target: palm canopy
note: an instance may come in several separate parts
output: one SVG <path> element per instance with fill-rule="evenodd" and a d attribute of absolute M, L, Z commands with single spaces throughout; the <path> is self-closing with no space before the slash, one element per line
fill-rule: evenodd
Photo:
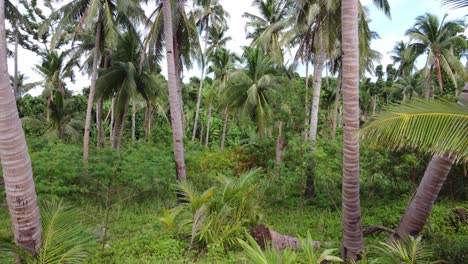
<path fill-rule="evenodd" d="M 228 91 L 228 81 L 227 83 L 228 74 L 231 73 L 234 67 L 235 60 L 238 60 L 237 56 L 228 50 L 224 48 L 219 48 L 208 58 L 210 65 L 207 72 L 210 73 L 214 73 L 215 80 L 214 81 L 213 86 L 217 87 L 220 95 L 221 95 L 221 104 L 225 106 L 229 104 L 229 99 L 227 95 Z"/>
<path fill-rule="evenodd" d="M 443 92 L 442 70 L 447 74 L 455 86 L 457 85 L 455 78 L 455 74 L 464 72 L 463 66 L 453 53 L 453 49 L 457 46 L 462 48 L 462 50 L 466 49 L 466 39 L 459 33 L 463 33 L 464 27 L 462 21 L 445 21 L 445 16 L 442 21 L 439 21 L 438 16 L 427 13 L 416 18 L 416 22 L 413 28 L 407 30 L 406 35 L 410 36 L 411 43 L 409 46 L 410 50 L 409 52 L 413 53 L 415 58 L 422 56 L 427 56 L 425 65 L 427 74 L 431 74 L 434 67 L 437 73 L 437 78 L 439 82 L 440 91 Z"/>
<path fill-rule="evenodd" d="M 272 116 L 270 104 L 270 93 L 274 92 L 275 86 L 275 76 L 276 72 L 273 61 L 259 49 L 250 47 L 245 47 L 243 57 L 246 66 L 242 69 L 234 71 L 230 76 L 231 89 L 229 89 L 229 96 L 232 105 L 240 110 L 242 116 L 251 120 L 256 124 L 258 133 L 262 136 Z"/>
<path fill-rule="evenodd" d="M 368 141 L 373 145 L 387 147 L 393 149 L 399 149 L 407 147 L 416 148 L 429 153 L 441 155 L 447 152 L 458 160 L 468 160 L 468 145 L 466 139 L 466 131 L 468 131 L 468 101 L 463 101 L 456 103 L 439 100 L 435 101 L 419 100 L 407 104 L 391 106 L 385 111 L 380 114 L 363 128 L 359 132 L 361 138 Z"/>
<path fill-rule="evenodd" d="M 443 4 L 455 9 L 457 8 L 461 8 L 468 7 L 468 1 L 466 0 L 442 0 L 442 2 Z"/>
<path fill-rule="evenodd" d="M 404 42 L 405 41 L 398 41 L 395 45 L 391 52 L 391 58 L 394 64 L 398 63 L 397 74 L 399 76 L 403 76 L 408 75 L 415 69 L 414 62 L 415 58 L 414 54 L 411 54 L 411 50 L 409 48 L 409 44 Z"/>

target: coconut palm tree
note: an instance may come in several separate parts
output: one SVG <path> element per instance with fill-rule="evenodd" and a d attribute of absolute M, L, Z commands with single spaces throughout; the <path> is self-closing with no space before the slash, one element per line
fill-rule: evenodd
<path fill-rule="evenodd" d="M 289 12 L 292 6 L 291 1 L 289 0 L 254 0 L 251 5 L 259 11 L 259 15 L 255 15 L 246 11 L 243 15 L 243 17 L 248 19 L 246 26 L 246 30 L 248 30 L 247 37 L 252 39 L 255 46 L 270 54 L 273 58 L 273 60 L 278 66 L 283 67 L 284 62 L 282 45 L 281 41 L 282 35 L 282 31 L 289 26 L 288 20 Z"/>
<path fill-rule="evenodd" d="M 40 216 L 32 173 L 31 162 L 19 117 L 15 98 L 10 85 L 7 62 L 7 49 L 5 19 L 5 0 L 0 0 L 0 91 L 0 99 L 1 97 L 0 112 L 3 118 L 0 118 L 0 157 L 2 164 L 3 176 L 5 185 L 6 197 L 12 223 L 14 236 L 16 244 L 26 249 L 35 255 L 38 253 L 42 243 L 41 236 L 41 227 Z"/>
<path fill-rule="evenodd" d="M 359 128 L 359 40 L 358 17 L 358 3 L 354 0 L 342 0 L 341 7 L 342 39 L 343 60 L 342 64 L 343 70 L 342 74 L 343 92 L 344 120 L 343 170 L 342 191 L 343 250 L 342 253 L 344 259 L 355 259 L 361 252 L 364 248 L 363 236 L 361 228 L 361 219 L 359 193 L 359 139 L 354 135 Z"/>
<path fill-rule="evenodd" d="M 191 13 L 196 18 L 196 23 L 201 35 L 203 31 L 205 34 L 204 48 L 201 60 L 201 73 L 199 87 L 197 96 L 197 100 L 195 116 L 193 129 L 191 142 L 194 143 L 196 135 L 199 114 L 203 83 L 205 64 L 207 57 L 207 50 L 210 34 L 211 28 L 218 29 L 225 27 L 227 23 L 225 19 L 229 17 L 229 13 L 226 12 L 220 3 L 216 0 L 198 0 L 193 3 L 198 7 Z"/>
<path fill-rule="evenodd" d="M 414 63 L 415 57 L 414 55 L 410 53 L 412 49 L 409 49 L 409 44 L 402 41 L 398 41 L 391 52 L 392 56 L 391 56 L 393 63 L 394 64 L 398 63 L 399 64 L 397 70 L 397 76 L 405 76 L 411 74 L 411 73 L 414 69 Z"/>
<path fill-rule="evenodd" d="M 176 176 L 178 181 L 185 181 L 187 180 L 184 153 L 183 132 L 182 120 L 181 103 L 177 90 L 178 86 L 177 85 L 178 80 L 177 79 L 176 64 L 177 56 L 174 56 L 174 42 L 170 41 L 166 41 L 166 57 L 168 70 L 169 92 L 169 99 L 171 116 L 171 120 L 173 135 L 174 155 L 176 166 Z M 166 39 L 173 40 L 173 23 L 171 6 L 169 0 L 162 0 L 164 20 L 164 34 Z"/>
<path fill-rule="evenodd" d="M 273 60 L 259 49 L 251 47 L 244 47 L 243 61 L 245 59 L 245 65 L 243 69 L 235 70 L 229 77 L 231 81 L 228 97 L 234 107 L 240 110 L 242 117 L 250 119 L 256 124 L 258 135 L 263 136 L 271 118 L 270 95 L 275 89 L 275 74 L 277 74 Z"/>
<path fill-rule="evenodd" d="M 432 74 L 435 70 L 439 84 L 440 93 L 443 93 L 443 89 L 442 70 L 446 73 L 456 87 L 455 73 L 463 73 L 464 69 L 462 64 L 454 55 L 453 48 L 458 45 L 466 48 L 466 42 L 463 37 L 458 34 L 464 32 L 463 21 L 445 21 L 445 17 L 440 22 L 437 16 L 427 13 L 416 18 L 416 22 L 412 28 L 406 31 L 406 35 L 410 37 L 411 44 L 409 46 L 414 57 L 417 58 L 424 55 L 426 59 L 425 69 L 426 73 L 426 89 L 425 94 L 426 98 L 430 97 L 431 91 L 430 82 L 432 79 Z"/>
<path fill-rule="evenodd" d="M 52 45 L 54 46 L 56 42 L 60 37 L 65 28 L 69 25 L 77 23 L 84 24 L 86 29 L 94 31 L 95 35 L 93 53 L 93 58 L 90 89 L 88 99 L 88 103 L 86 115 L 83 149 L 83 161 L 86 169 L 88 164 L 89 152 L 89 146 L 91 123 L 91 117 L 94 100 L 100 55 L 100 48 L 105 42 L 110 43 L 117 37 L 116 24 L 124 24 L 128 26 L 130 21 L 140 21 L 144 19 L 144 13 L 139 5 L 139 1 L 135 0 L 126 1 L 106 0 L 94 0 L 88 1 L 74 0 L 66 4 L 55 12 L 61 19 L 56 28 L 57 33 L 52 39 Z"/>
<path fill-rule="evenodd" d="M 68 78 L 72 81 L 74 81 L 74 73 L 73 68 L 78 66 L 78 61 L 76 56 L 72 54 L 72 50 L 68 50 L 61 52 L 54 50 L 42 52 L 38 55 L 42 56 L 42 61 L 40 65 L 36 65 L 36 71 L 45 78 L 41 83 L 44 87 L 43 95 L 47 98 L 48 105 L 47 116 L 47 122 L 50 122 L 51 105 L 54 100 L 54 92 L 56 91 L 60 93 L 63 100 L 65 96 L 65 85 L 64 80 Z"/>

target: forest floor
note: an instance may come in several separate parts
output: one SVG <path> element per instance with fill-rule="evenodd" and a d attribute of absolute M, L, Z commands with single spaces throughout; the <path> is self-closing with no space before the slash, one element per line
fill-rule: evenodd
<path fill-rule="evenodd" d="M 101 243 L 96 245 L 96 252 L 91 263 L 246 263 L 244 254 L 240 248 L 225 252 L 222 247 L 210 245 L 207 250 L 201 253 L 194 250 L 189 250 L 189 239 L 181 237 L 174 237 L 158 219 L 164 206 L 159 200 L 140 202 L 128 202 L 116 205 L 110 211 L 108 234 L 104 248 Z M 308 231 L 314 240 L 332 243 L 332 248 L 339 248 L 341 236 L 341 216 L 339 207 L 321 204 L 320 200 L 315 201 L 308 204 L 300 204 L 299 199 L 287 205 L 282 204 L 273 206 L 263 207 L 262 211 L 263 217 L 262 223 L 283 234 L 305 237 Z M 428 224 L 422 233 L 429 249 L 433 250 L 436 256 L 450 254 L 455 258 L 465 254 L 464 261 L 468 261 L 465 253 L 456 251 L 458 246 L 463 251 L 461 243 L 467 242 L 468 233 L 466 228 L 457 232 L 451 227 L 448 217 L 451 209 L 459 207 L 468 207 L 468 202 L 455 202 L 443 200 L 436 203 Z M 390 228 L 396 227 L 405 208 L 407 199 L 390 200 L 372 199 L 363 200 L 363 227 L 371 225 L 383 225 Z M 82 213 L 82 221 L 84 226 L 97 237 L 102 237 L 105 215 L 105 208 L 88 203 L 81 202 L 75 203 Z M 5 203 L 0 210 L 0 239 L 4 241 L 12 238 L 11 226 Z M 384 241 L 389 234 L 383 233 L 366 236 L 366 246 L 372 252 L 373 245 L 378 245 L 380 241 Z M 0 253 L 0 263 L 15 263 L 13 257 Z M 448 243 L 454 243 L 451 247 Z M 449 260 L 448 263 L 456 263 Z"/>

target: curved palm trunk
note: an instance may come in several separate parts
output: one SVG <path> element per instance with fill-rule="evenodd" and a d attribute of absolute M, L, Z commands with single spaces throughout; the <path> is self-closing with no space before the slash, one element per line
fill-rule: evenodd
<path fill-rule="evenodd" d="M 225 146 L 225 141 L 227 129 L 228 113 L 228 106 L 226 106 L 224 111 L 223 114 L 223 128 L 221 142 L 221 150 L 223 150 Z"/>
<path fill-rule="evenodd" d="M 171 121 L 173 133 L 174 154 L 176 165 L 177 180 L 182 181 L 186 181 L 186 170 L 184 156 L 183 133 L 181 106 L 181 99 L 178 94 L 177 77 L 175 63 L 173 41 L 166 41 L 166 56 L 168 68 L 169 97 L 171 117 Z M 163 0 L 164 30 L 166 40 L 170 40 L 173 39 L 172 24 L 172 14 L 169 0 Z"/>
<path fill-rule="evenodd" d="M 94 101 L 94 97 L 97 77 L 98 69 L 98 63 L 100 55 L 100 48 L 102 25 L 102 15 L 100 12 L 98 19 L 96 30 L 94 50 L 93 61 L 90 90 L 89 93 L 87 107 L 84 136 L 83 149 L 83 161 L 86 172 L 87 170 L 89 155 L 89 147 L 90 133 L 92 110 Z"/>
<path fill-rule="evenodd" d="M 35 255 L 38 254 L 41 244 L 41 226 L 39 209 L 37 205 L 37 200 L 32 172 L 31 163 L 23 131 L 21 125 L 16 104 L 16 101 L 10 85 L 7 62 L 7 50 L 5 20 L 5 4 L 4 0 L 0 0 L 0 106 L 0 157 L 2 165 L 7 202 L 11 218 L 15 240 L 16 244 L 26 249 Z"/>
<path fill-rule="evenodd" d="M 432 207 L 441 189 L 454 162 L 453 158 L 446 154 L 447 155 L 437 155 L 432 158 L 419 185 L 415 195 L 408 206 L 400 223 L 396 231 L 397 236 L 403 238 L 408 235 L 417 235 L 423 228 L 432 210 Z M 461 96 L 464 100 L 468 100 L 468 82 L 466 82 Z"/>
<path fill-rule="evenodd" d="M 333 115 L 332 126 L 332 140 L 335 140 L 336 136 L 337 122 L 338 116 L 338 112 L 340 101 L 341 93 L 340 95 L 341 90 L 342 78 L 342 72 L 340 68 L 339 72 L 336 87 L 335 102 Z"/>
<path fill-rule="evenodd" d="M 343 58 L 343 88 L 344 120 L 344 138 L 343 161 L 342 202 L 343 239 L 342 254 L 344 259 L 356 259 L 364 248 L 363 235 L 361 228 L 361 219 L 359 189 L 359 182 L 360 166 L 359 159 L 360 155 L 359 150 L 359 139 L 354 135 L 359 128 L 359 48 L 358 44 L 359 40 L 358 29 L 358 0 L 343 0 L 341 8 L 342 32 Z"/>
<path fill-rule="evenodd" d="M 207 121 L 206 137 L 205 140 L 205 147 L 208 147 L 209 145 L 210 128 L 211 119 L 211 115 L 212 105 L 210 101 L 208 112 Z"/>
<path fill-rule="evenodd" d="M 313 94 L 311 112 L 310 123 L 309 140 L 315 141 L 317 136 L 318 116 L 320 97 L 321 88 L 322 74 L 323 65 L 325 60 L 325 51 L 321 45 L 318 50 L 315 54 L 314 73 Z"/>

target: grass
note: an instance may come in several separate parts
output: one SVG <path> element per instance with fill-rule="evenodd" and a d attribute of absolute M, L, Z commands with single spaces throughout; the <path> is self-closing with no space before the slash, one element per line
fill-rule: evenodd
<path fill-rule="evenodd" d="M 199 252 L 189 249 L 189 239 L 177 235 L 168 231 L 163 224 L 157 219 L 161 214 L 163 206 L 159 200 L 154 200 L 141 203 L 129 202 L 113 207 L 110 213 L 110 223 L 108 231 L 108 240 L 102 252 L 100 244 L 91 263 L 234 263 L 245 262 L 244 254 L 240 248 L 227 252 L 222 248 L 216 245 L 210 245 L 207 251 Z M 311 234 L 313 239 L 333 243 L 332 247 L 340 248 L 341 230 L 341 221 L 340 208 L 322 206 L 311 204 L 300 206 L 264 206 L 262 210 L 263 222 L 273 229 L 284 234 L 305 237 L 308 230 Z M 406 204 L 407 199 L 391 200 L 363 200 L 363 226 L 372 225 L 384 225 L 391 228 L 396 228 Z M 468 230 L 464 229 L 459 233 L 455 233 L 449 228 L 447 217 L 450 210 L 455 207 L 468 207 L 468 202 L 439 201 L 435 206 L 428 226 L 423 233 L 429 238 L 427 242 L 429 247 L 438 247 L 437 242 L 440 236 L 468 236 Z M 102 234 L 105 210 L 99 206 L 83 203 L 75 205 L 82 211 L 82 222 L 83 226 L 90 229 L 98 237 Z M 12 238 L 9 216 L 4 203 L 0 210 L 0 239 L 4 240 Z M 372 245 L 385 240 L 387 234 L 371 235 L 366 238 L 366 245 Z M 0 254 L 0 263 L 15 263 L 13 257 Z"/>

